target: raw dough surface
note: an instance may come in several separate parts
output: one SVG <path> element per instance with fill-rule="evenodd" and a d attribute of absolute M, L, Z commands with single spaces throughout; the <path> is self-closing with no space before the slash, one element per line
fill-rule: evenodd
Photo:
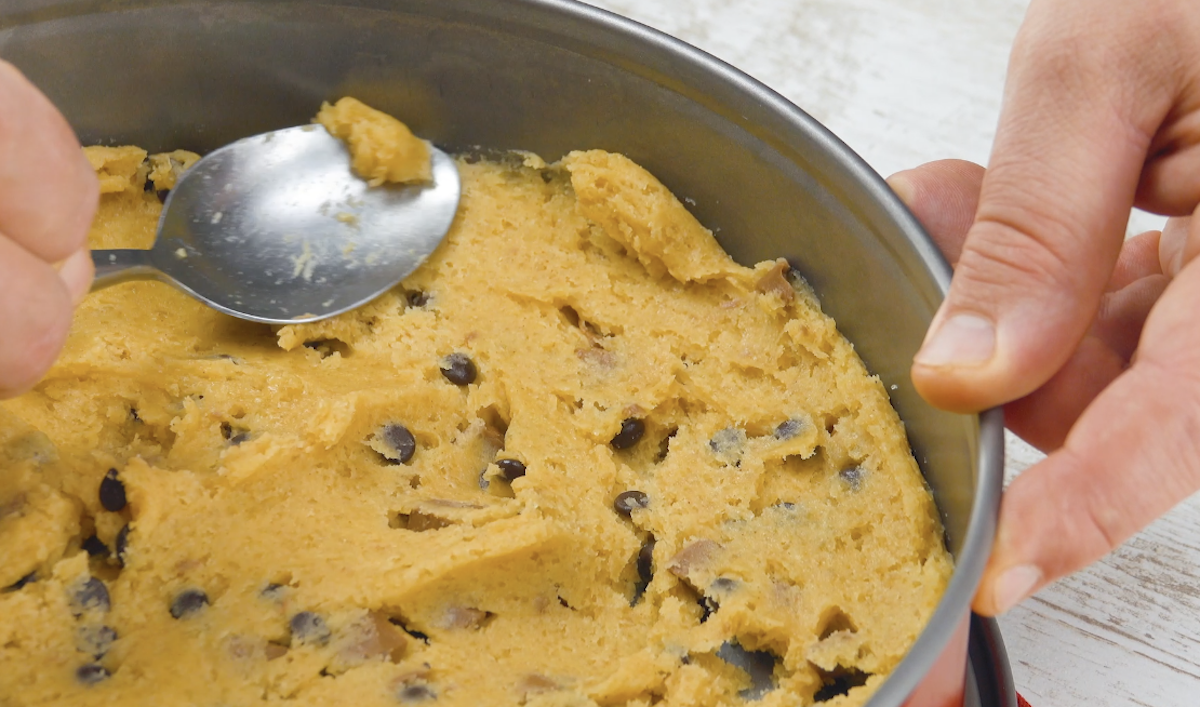
<path fill-rule="evenodd" d="M 935 509 L 884 390 L 783 262 L 741 267 L 659 182 L 621 155 L 582 151 L 559 163 L 459 161 L 464 190 L 458 220 L 440 250 L 401 286 L 363 309 L 324 322 L 275 328 L 230 319 L 159 283 L 130 283 L 95 293 L 83 303 L 61 361 L 34 391 L 0 407 L 0 587 L 0 705 L 351 705 L 358 707 L 409 705 L 741 705 L 861 705 L 905 653 L 935 608 L 952 570 Z M 195 155 L 152 156 L 129 147 L 89 150 L 106 190 L 90 243 L 97 248 L 150 247 L 161 205 L 157 195 Z"/>
<path fill-rule="evenodd" d="M 351 154 L 353 171 L 375 187 L 387 182 L 398 183 L 428 182 L 431 178 L 430 150 L 426 142 L 414 136 L 406 125 L 393 117 L 370 107 L 351 97 L 345 97 L 332 104 L 324 103 L 315 120 L 326 128 L 330 134 L 346 142 Z"/>

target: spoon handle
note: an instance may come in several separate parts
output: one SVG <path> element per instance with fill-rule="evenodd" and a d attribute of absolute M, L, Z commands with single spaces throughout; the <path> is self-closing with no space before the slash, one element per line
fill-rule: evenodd
<path fill-rule="evenodd" d="M 150 250 L 117 249 L 119 250 L 92 250 L 93 261 L 95 268 L 95 277 L 91 290 L 95 291 L 116 284 L 132 280 L 155 279 L 159 277 L 158 271 L 151 263 L 149 257 Z"/>

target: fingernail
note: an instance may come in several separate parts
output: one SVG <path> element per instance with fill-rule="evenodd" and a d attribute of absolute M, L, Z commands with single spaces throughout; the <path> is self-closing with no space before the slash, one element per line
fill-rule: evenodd
<path fill-rule="evenodd" d="M 915 195 L 915 191 L 913 186 L 909 180 L 904 176 L 905 172 L 898 172 L 885 180 L 889 186 L 904 203 L 911 206 Z"/>
<path fill-rule="evenodd" d="M 71 296 L 73 305 L 78 305 L 89 292 L 94 276 L 94 268 L 90 251 L 86 247 L 68 257 L 58 268 L 58 274 Z"/>
<path fill-rule="evenodd" d="M 1175 277 L 1182 268 L 1185 247 L 1190 229 L 1191 217 L 1176 217 L 1168 220 L 1160 235 L 1159 247 L 1160 267 L 1165 275 Z"/>
<path fill-rule="evenodd" d="M 1005 613 L 1029 596 L 1042 580 L 1043 574 L 1036 566 L 1028 565 L 1021 565 L 1009 569 L 1003 572 L 993 583 L 993 601 L 997 615 Z"/>
<path fill-rule="evenodd" d="M 946 319 L 926 340 L 915 358 L 917 364 L 934 367 L 981 365 L 990 360 L 994 354 L 996 337 L 994 325 L 988 319 L 972 314 L 957 314 Z"/>

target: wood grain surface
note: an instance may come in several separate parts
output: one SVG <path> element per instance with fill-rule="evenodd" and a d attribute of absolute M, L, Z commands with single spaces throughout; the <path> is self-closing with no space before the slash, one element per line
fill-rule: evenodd
<path fill-rule="evenodd" d="M 1029 0 L 592 0 L 592 4 L 637 20 L 696 45 L 766 83 L 824 123 L 884 175 L 934 159 L 956 157 L 986 163 L 998 115 L 1008 51 Z M 1036 707 L 1114 707 L 1121 704 L 1154 707 L 1196 707 L 1200 700 L 1200 502 L 1200 495 L 1186 502 L 1098 564 L 1046 589 L 1000 620 L 1019 691 Z M 1010 479 L 1041 459 L 1038 453 L 1010 436 L 1006 467 Z M 1130 233 L 1160 227 L 1161 219 L 1136 212 L 1130 222 Z"/>

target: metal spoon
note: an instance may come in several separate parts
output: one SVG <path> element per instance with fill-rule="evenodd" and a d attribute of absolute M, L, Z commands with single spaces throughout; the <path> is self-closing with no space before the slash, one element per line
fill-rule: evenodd
<path fill-rule="evenodd" d="M 195 163 L 180 179 L 165 201 L 154 246 L 149 250 L 93 250 L 96 273 L 94 290 L 133 279 L 154 279 L 169 283 L 223 313 L 253 321 L 276 324 L 311 322 L 352 310 L 390 289 L 419 266 L 444 238 L 454 218 L 462 187 L 452 158 L 432 148 L 432 183 L 371 187 L 352 171 L 348 149 L 321 126 L 309 125 L 276 131 L 240 140 L 217 150 Z"/>

